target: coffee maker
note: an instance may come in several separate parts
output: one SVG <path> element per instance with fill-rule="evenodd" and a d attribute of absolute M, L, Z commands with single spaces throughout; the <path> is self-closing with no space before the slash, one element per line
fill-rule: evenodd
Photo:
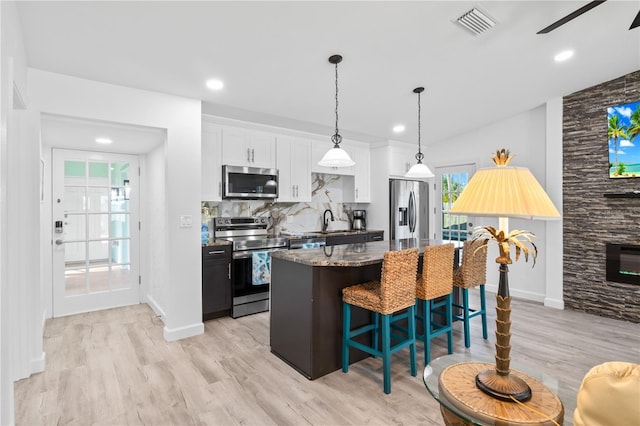
<path fill-rule="evenodd" d="M 354 210 L 353 213 L 353 224 L 352 226 L 353 230 L 362 231 L 366 230 L 366 211 L 364 210 Z"/>

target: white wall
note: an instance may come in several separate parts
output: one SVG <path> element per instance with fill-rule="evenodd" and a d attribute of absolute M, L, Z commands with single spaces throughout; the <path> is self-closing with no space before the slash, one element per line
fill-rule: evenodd
<path fill-rule="evenodd" d="M 166 285 L 161 289 L 164 296 L 161 308 L 165 325 L 164 335 L 167 340 L 174 340 L 202 333 L 204 329 L 201 316 L 201 265 L 199 230 L 197 226 L 186 228 L 179 228 L 180 215 L 190 215 L 197 225 L 200 212 L 200 184 L 201 101 L 86 80 L 29 68 L 30 96 L 39 112 L 79 118 L 153 127 L 166 129 L 167 135 L 164 151 L 164 179 L 161 183 L 148 180 L 145 189 L 152 192 L 152 185 L 157 184 L 163 187 L 166 201 L 142 221 L 143 229 L 148 225 L 150 215 L 164 215 L 164 220 L 155 222 L 157 228 L 148 232 L 166 236 L 161 241 L 166 251 Z M 142 257 L 150 261 L 152 257 L 146 254 Z M 149 277 L 142 277 L 144 282 Z"/>
<path fill-rule="evenodd" d="M 42 349 L 42 336 L 43 314 L 39 269 L 40 261 L 39 241 L 40 207 L 39 177 L 40 171 L 37 115 L 30 106 L 27 95 L 26 57 L 14 2 L 1 2 L 0 7 L 0 39 L 1 43 L 0 102 L 1 131 L 0 138 L 0 351 L 0 424 L 11 424 L 14 420 L 14 405 L 13 382 L 43 369 L 45 355 Z"/>
<path fill-rule="evenodd" d="M 147 278 L 143 283 L 146 288 L 147 303 L 161 316 L 165 316 L 164 307 L 166 298 L 164 292 L 168 285 L 168 272 L 166 266 L 168 262 L 166 247 L 170 244 L 167 232 L 156 232 L 156 230 L 163 229 L 165 223 L 168 223 L 169 219 L 167 214 L 165 193 L 166 189 L 164 184 L 166 180 L 164 166 L 166 161 L 164 147 L 162 145 L 146 155 L 146 166 L 142 180 L 148 182 L 144 184 L 145 190 L 143 195 L 145 199 L 144 208 L 148 213 L 144 214 L 148 218 L 142 230 L 143 237 L 141 242 L 150 248 L 147 252 L 149 257 Z"/>
<path fill-rule="evenodd" d="M 548 164 L 549 155 L 557 155 L 558 143 L 561 157 L 562 138 L 555 135 L 552 140 L 548 140 L 547 127 L 547 109 L 545 105 L 504 120 L 498 123 L 428 146 L 426 150 L 428 158 L 432 160 L 428 167 L 475 163 L 479 169 L 493 166 L 491 158 L 496 149 L 508 148 L 515 156 L 510 165 L 528 168 L 550 195 L 557 207 L 561 212 L 561 176 L 562 170 L 561 159 Z M 509 219 L 510 230 L 519 229 L 531 231 L 536 235 L 535 243 L 539 254 L 533 269 L 531 260 L 526 264 L 522 258 L 509 267 L 509 283 L 512 296 L 540 302 L 556 307 L 562 307 L 562 270 L 555 264 L 548 270 L 548 258 L 561 257 L 561 239 L 558 247 L 557 227 L 559 222 L 548 226 L 548 222 L 517 219 Z M 497 292 L 498 274 L 497 265 L 492 271 L 491 260 L 497 258 L 497 248 L 493 246 L 488 256 L 490 260 L 487 271 L 487 286 L 489 291 Z M 489 218 L 477 218 L 475 225 L 488 225 L 497 226 L 497 219 Z M 557 107 L 553 112 L 552 117 L 557 117 Z M 548 231 L 548 227 L 553 227 L 553 233 Z"/>

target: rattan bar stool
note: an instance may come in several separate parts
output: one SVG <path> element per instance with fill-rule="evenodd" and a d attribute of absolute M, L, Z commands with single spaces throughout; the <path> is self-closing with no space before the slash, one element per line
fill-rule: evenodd
<path fill-rule="evenodd" d="M 382 358 L 383 366 L 383 387 L 386 394 L 391 392 L 391 373 L 390 360 L 391 354 L 409 346 L 411 375 L 416 377 L 415 332 L 415 288 L 418 259 L 418 248 L 404 250 L 388 251 L 384 254 L 380 281 L 375 281 L 354 285 L 343 289 L 342 371 L 347 373 L 349 366 L 349 351 L 351 347 L 361 350 L 374 356 Z M 370 324 L 351 330 L 351 305 L 373 312 L 373 320 Z M 392 333 L 391 324 L 402 319 L 407 319 L 407 334 Z M 367 332 L 372 332 L 372 346 L 354 340 L 354 338 Z M 378 350 L 378 334 L 381 330 L 382 335 L 381 342 L 382 348 Z"/>
<path fill-rule="evenodd" d="M 425 366 L 430 362 L 431 354 L 431 339 L 443 334 L 447 333 L 447 346 L 449 355 L 453 353 L 453 312 L 452 307 L 453 273 L 452 267 L 454 259 L 455 249 L 453 244 L 446 244 L 437 246 L 428 246 L 424 248 L 422 274 L 417 278 L 416 289 L 416 303 L 418 307 L 416 315 L 417 322 L 422 321 L 422 334 L 416 332 L 416 339 L 423 341 L 425 354 L 424 362 Z"/>
<path fill-rule="evenodd" d="M 461 265 L 454 269 L 453 278 L 453 285 L 462 289 L 462 305 L 454 304 L 453 306 L 462 310 L 462 315 L 454 314 L 454 320 L 459 320 L 463 321 L 465 343 L 465 347 L 470 348 L 470 333 L 469 320 L 477 316 L 481 316 L 483 333 L 483 338 L 487 340 L 486 307 L 485 289 L 486 275 L 486 260 L 487 258 L 486 247 L 481 247 L 487 243 L 479 240 L 464 241 L 462 256 Z M 479 286 L 481 309 L 471 309 L 469 306 L 469 289 Z"/>

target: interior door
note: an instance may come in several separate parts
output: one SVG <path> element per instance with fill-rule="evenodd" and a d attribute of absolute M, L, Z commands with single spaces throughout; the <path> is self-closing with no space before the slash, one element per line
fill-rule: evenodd
<path fill-rule="evenodd" d="M 52 239 L 53 317 L 139 303 L 139 283 L 138 160 L 137 156 L 54 149 L 52 153 L 52 216 L 54 221 Z"/>
<path fill-rule="evenodd" d="M 469 235 L 472 233 L 474 225 L 474 218 L 464 215 L 456 215 L 448 213 L 451 207 L 470 179 L 475 171 L 475 166 L 471 164 L 440 167 L 435 168 L 435 192 L 436 200 L 440 199 L 440 202 L 436 202 L 436 229 L 440 235 L 433 236 L 443 240 L 458 241 L 466 241 Z"/>

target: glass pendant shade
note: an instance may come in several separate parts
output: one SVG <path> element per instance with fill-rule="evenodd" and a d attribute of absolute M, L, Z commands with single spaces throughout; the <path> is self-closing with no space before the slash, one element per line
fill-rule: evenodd
<path fill-rule="evenodd" d="M 410 169 L 404 176 L 410 178 L 429 178 L 434 177 L 434 175 L 429 168 L 425 165 L 421 163 L 418 163 L 413 165 Z"/>
<path fill-rule="evenodd" d="M 319 165 L 327 167 L 347 167 L 355 165 L 355 163 L 350 157 L 348 153 L 343 149 L 338 146 L 334 146 L 333 148 L 329 149 L 323 157 L 318 163 Z"/>

